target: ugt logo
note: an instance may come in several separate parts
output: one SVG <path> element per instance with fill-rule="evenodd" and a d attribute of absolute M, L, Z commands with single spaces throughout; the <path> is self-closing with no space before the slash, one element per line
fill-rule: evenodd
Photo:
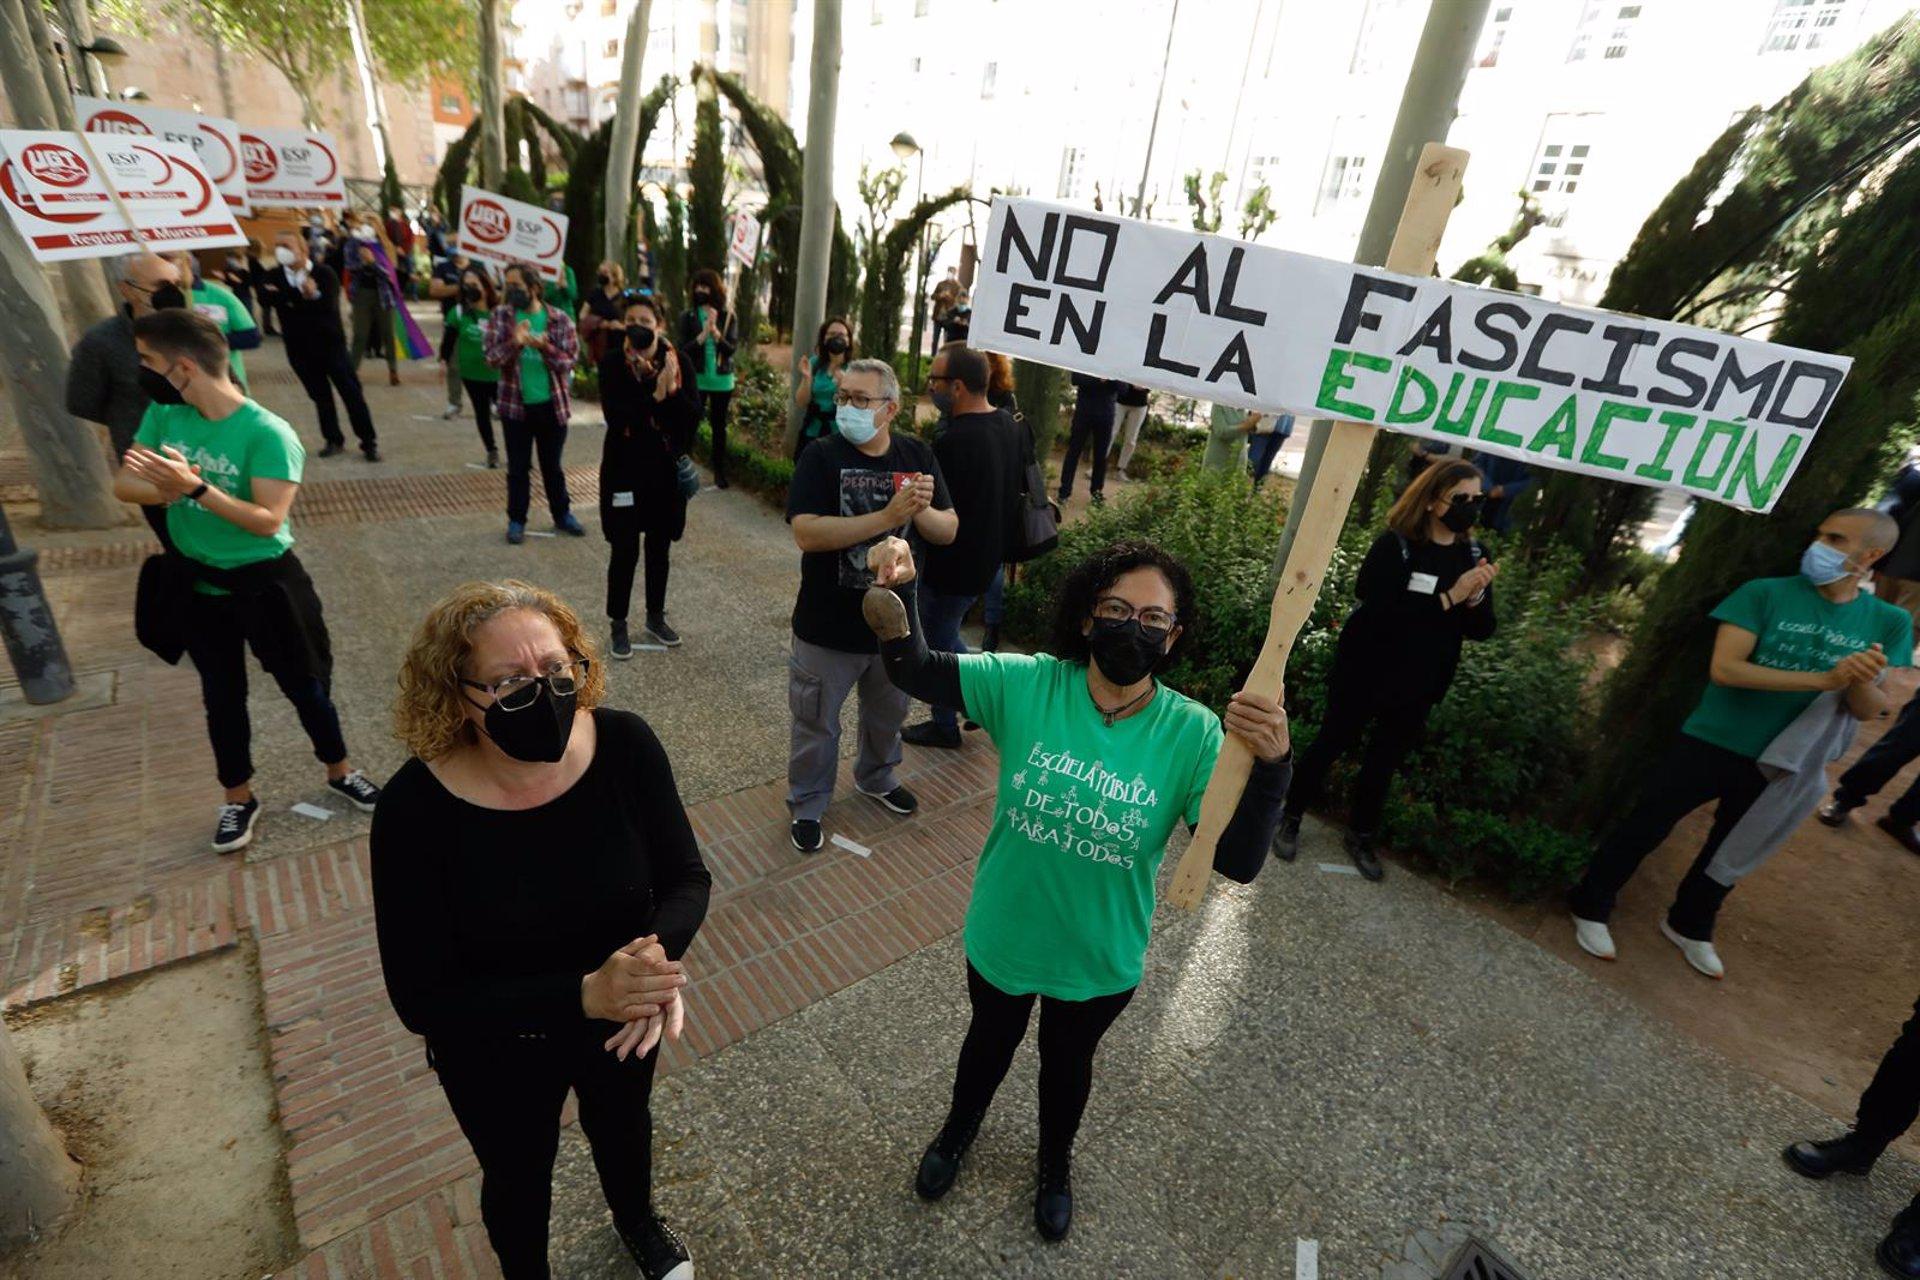
<path fill-rule="evenodd" d="M 39 180 L 56 187 L 75 187 L 84 183 L 91 169 L 82 158 L 68 147 L 53 143 L 37 143 L 26 148 L 23 157 L 24 166 Z"/>
<path fill-rule="evenodd" d="M 463 219 L 466 231 L 476 239 L 488 244 L 498 244 L 506 239 L 512 227 L 512 219 L 504 207 L 496 202 L 488 199 L 477 199 L 467 204 Z"/>
<path fill-rule="evenodd" d="M 278 170 L 278 163 L 273 148 L 262 140 L 251 135 L 243 135 L 241 140 L 245 177 L 250 183 L 259 184 L 267 182 L 275 176 Z"/>

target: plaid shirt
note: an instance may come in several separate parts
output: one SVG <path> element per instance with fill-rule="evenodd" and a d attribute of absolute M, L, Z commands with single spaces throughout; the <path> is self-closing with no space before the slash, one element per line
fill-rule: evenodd
<path fill-rule="evenodd" d="M 484 336 L 484 354 L 488 363 L 502 371 L 495 406 L 500 418 L 524 419 L 525 414 L 520 377 L 522 349 L 513 342 L 518 323 L 512 308 L 502 305 L 491 314 Z M 566 425 L 570 418 L 569 374 L 578 360 L 578 342 L 575 327 L 569 316 L 548 306 L 546 338 L 549 345 L 544 357 L 550 376 L 552 398 L 557 424 Z"/>

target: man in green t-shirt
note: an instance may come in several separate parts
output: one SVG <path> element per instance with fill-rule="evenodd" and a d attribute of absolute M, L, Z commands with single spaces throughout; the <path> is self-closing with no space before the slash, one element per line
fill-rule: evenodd
<path fill-rule="evenodd" d="M 1710 615 L 1720 623 L 1709 670 L 1710 682 L 1666 758 L 1653 770 L 1639 802 L 1603 843 L 1569 900 L 1580 947 L 1601 959 L 1614 959 L 1615 949 L 1607 923 L 1620 890 L 1681 818 L 1709 801 L 1717 802 L 1714 824 L 1660 927 L 1697 970 L 1717 979 L 1725 970 L 1710 941 L 1715 915 L 1730 890 L 1706 874 L 1721 843 L 1770 783 L 1758 762 L 1772 742 L 1824 693 L 1838 693 L 1849 713 L 1861 721 L 1888 716 L 1891 704 L 1878 684 L 1885 667 L 1912 665 L 1912 618 L 1901 609 L 1861 589 L 1864 576 L 1895 544 L 1900 528 L 1889 515 L 1869 509 L 1845 509 L 1824 519 L 1795 576 L 1751 580 L 1734 591 Z"/>
<path fill-rule="evenodd" d="M 258 327 L 250 311 L 227 285 L 195 275 L 189 298 L 191 308 L 214 323 L 227 341 L 232 378 L 244 395 L 248 390 L 246 373 L 241 351 L 259 348 L 261 340 Z"/>
<path fill-rule="evenodd" d="M 363 811 L 372 811 L 380 790 L 350 764 L 330 692 L 330 644 L 312 583 L 293 555 L 289 513 L 301 481 L 305 452 L 288 424 L 241 393 L 229 376 L 227 344 L 212 321 L 191 311 L 176 308 L 142 316 L 133 323 L 142 384 L 152 401 L 114 478 L 115 495 L 126 501 L 165 505 L 174 550 L 153 573 L 143 570 L 136 611 L 145 643 L 151 618 L 181 641 L 167 659 L 176 661 L 182 648 L 198 670 L 217 772 L 226 795 L 219 811 L 213 848 L 225 854 L 250 844 L 261 803 L 253 793 L 245 652 L 250 647 L 293 705 L 326 771 L 327 785 Z"/>

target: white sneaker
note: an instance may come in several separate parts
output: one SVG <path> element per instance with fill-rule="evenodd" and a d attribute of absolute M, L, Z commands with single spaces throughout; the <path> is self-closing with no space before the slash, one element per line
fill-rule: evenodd
<path fill-rule="evenodd" d="M 1724 966 L 1711 942 L 1693 940 L 1680 935 L 1664 919 L 1659 923 L 1662 934 L 1682 951 L 1689 964 L 1702 974 L 1715 979 L 1722 979 L 1725 975 Z"/>
<path fill-rule="evenodd" d="M 1583 951 L 1597 958 L 1610 961 L 1615 960 L 1617 956 L 1615 945 L 1608 926 L 1604 923 L 1584 919 L 1576 915 L 1572 917 L 1577 943 Z"/>
<path fill-rule="evenodd" d="M 442 415 L 443 419 L 450 420 L 461 416 L 464 411 L 464 406 L 456 402 L 450 402 Z"/>

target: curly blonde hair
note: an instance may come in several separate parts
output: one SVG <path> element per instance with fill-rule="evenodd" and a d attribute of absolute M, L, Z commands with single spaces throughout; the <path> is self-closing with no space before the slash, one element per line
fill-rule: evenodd
<path fill-rule="evenodd" d="M 415 757 L 430 761 L 476 738 L 462 704 L 461 677 L 467 676 L 476 630 L 502 613 L 520 608 L 543 616 L 553 623 L 568 650 L 590 661 L 578 695 L 578 708 L 591 711 L 605 695 L 605 680 L 597 654 L 575 611 L 555 594 L 525 581 L 507 580 L 496 582 L 467 582 L 434 604 L 413 636 L 399 674 L 399 693 L 394 705 L 394 734 Z"/>

